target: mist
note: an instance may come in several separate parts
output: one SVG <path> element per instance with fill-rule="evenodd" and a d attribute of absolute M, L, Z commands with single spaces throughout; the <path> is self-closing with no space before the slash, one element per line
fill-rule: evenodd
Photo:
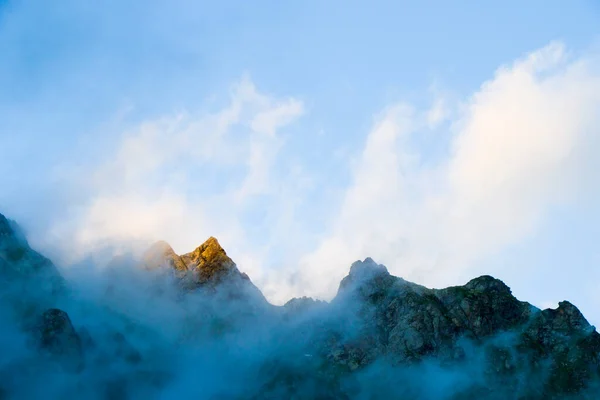
<path fill-rule="evenodd" d="M 558 398 L 593 398 L 597 393 L 597 367 L 598 353 L 591 359 L 576 356 L 573 367 L 579 377 L 551 383 L 559 376 L 553 366 L 561 354 L 554 344 L 538 356 L 523 348 L 530 331 L 534 333 L 542 311 L 526 303 L 518 302 L 503 283 L 490 277 L 480 277 L 464 286 L 435 291 L 390 275 L 385 267 L 370 259 L 354 262 L 331 303 L 298 297 L 279 307 L 270 304 L 246 274 L 242 274 L 213 237 L 193 252 L 179 256 L 163 241 L 141 254 L 122 254 L 101 265 L 90 260 L 63 269 L 30 248 L 15 222 L 7 221 L 0 236 L 0 269 L 3 282 L 0 292 L 1 351 L 0 390 L 3 399 L 69 398 L 94 399 L 122 399 L 139 398 L 172 399 L 190 398 L 213 399 L 459 399 L 546 398 L 551 393 Z M 571 305 L 565 303 L 557 311 L 546 310 L 543 319 L 543 332 L 551 331 L 553 343 L 585 343 L 587 351 L 598 352 L 599 335 Z M 460 307 L 485 320 L 466 322 L 467 331 L 460 327 L 463 322 L 445 322 L 462 293 L 469 293 Z M 197 270 L 186 270 L 181 263 L 197 258 Z M 551 313 L 569 315 L 568 326 Z M 491 314 L 485 314 L 482 307 L 491 307 Z"/>
<path fill-rule="evenodd" d="M 371 0 L 367 2 L 330 1 L 274 2 L 107 1 L 95 4 L 78 1 L 0 0 L 0 400 L 9 399 L 396 399 L 597 399 L 600 375 L 600 277 L 597 239 L 600 235 L 600 49 L 598 45 L 600 10 L 594 1 L 506 0 L 500 4 Z"/>

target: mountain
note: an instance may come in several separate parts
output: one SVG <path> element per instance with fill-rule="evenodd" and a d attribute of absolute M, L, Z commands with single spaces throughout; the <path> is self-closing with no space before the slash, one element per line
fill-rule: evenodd
<path fill-rule="evenodd" d="M 60 290 L 63 283 L 58 271 L 51 261 L 32 249 L 29 245 L 19 226 L 13 221 L 7 219 L 4 215 L 0 214 L 0 278 L 8 282 L 19 280 L 23 282 L 32 283 L 34 282 L 45 290 L 52 291 L 56 291 Z"/>
<path fill-rule="evenodd" d="M 54 298 L 61 293 L 65 293 L 66 283 L 55 266 L 50 260 L 31 248 L 20 228 L 15 222 L 7 219 L 4 215 L 0 214 L 0 289 L 0 303 L 10 306 L 8 312 L 18 314 L 22 325 L 32 324 L 36 315 L 45 309 L 54 305 Z"/>
<path fill-rule="evenodd" d="M 479 365 L 480 382 L 467 389 L 459 398 L 509 398 L 518 393 L 525 398 L 553 398 L 579 392 L 590 386 L 596 386 L 600 377 L 600 336 L 573 304 L 562 301 L 557 309 L 540 310 L 528 303 L 517 300 L 503 282 L 490 276 L 478 277 L 461 286 L 437 290 L 429 289 L 390 275 L 385 267 L 367 259 L 353 264 L 347 277 L 341 282 L 338 294 L 332 303 L 342 303 L 350 312 L 353 323 L 360 327 L 355 338 L 336 344 L 328 355 L 333 361 L 353 370 L 366 366 L 384 357 L 396 365 L 412 365 L 433 359 L 448 368 L 467 369 L 472 365 Z"/>
<path fill-rule="evenodd" d="M 541 310 L 515 298 L 505 283 L 490 276 L 479 276 L 463 285 L 441 289 L 431 289 L 391 275 L 386 268 L 369 258 L 353 263 L 331 303 L 305 298 L 292 299 L 283 306 L 272 306 L 212 236 L 191 252 L 179 256 L 166 242 L 156 242 L 132 268 L 130 275 L 116 275 L 107 280 L 107 290 L 99 290 L 105 281 L 66 282 L 48 259 L 31 249 L 16 224 L 0 215 L 0 324 L 0 351 L 7 361 L 0 361 L 0 398 L 124 398 L 291 399 L 600 399 L 600 336 L 573 304 L 563 300 L 556 309 Z"/>
<path fill-rule="evenodd" d="M 150 247 L 143 256 L 142 267 L 151 270 L 167 269 L 179 279 L 182 286 L 188 290 L 201 289 L 226 296 L 228 300 L 239 299 L 246 301 L 267 304 L 266 300 L 260 291 L 251 281 L 247 274 L 240 272 L 235 263 L 227 254 L 216 238 L 210 237 L 192 252 L 181 255 L 177 255 L 169 244 L 163 241 L 159 241 Z"/>

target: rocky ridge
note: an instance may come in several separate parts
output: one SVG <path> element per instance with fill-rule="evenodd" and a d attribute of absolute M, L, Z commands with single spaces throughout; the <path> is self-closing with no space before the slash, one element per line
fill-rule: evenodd
<path fill-rule="evenodd" d="M 258 374 L 241 394 L 211 398 L 262 399 L 294 398 L 299 399 L 401 398 L 406 399 L 595 399 L 600 395 L 600 336 L 573 304 L 563 300 L 557 309 L 542 310 L 515 298 L 506 284 L 490 276 L 481 276 L 459 286 L 442 289 L 430 289 L 391 275 L 386 268 L 369 258 L 354 263 L 340 285 L 336 297 L 329 303 L 306 298 L 291 300 L 283 307 L 270 306 L 247 276 L 240 271 L 215 238 L 211 237 L 192 252 L 180 256 L 165 242 L 158 242 L 146 253 L 141 263 L 143 268 L 172 274 L 179 283 L 176 290 L 217 300 L 215 309 L 221 329 L 209 331 L 211 336 L 201 336 L 194 324 L 190 336 L 192 341 L 215 341 L 215 335 L 233 337 L 235 344 L 262 334 L 269 346 L 255 362 Z M 33 340 L 33 348 L 45 359 L 61 365 L 66 374 L 85 374 L 88 369 L 119 360 L 135 369 L 134 377 L 147 381 L 146 361 L 151 356 L 129 342 L 140 330 L 128 322 L 117 330 L 96 331 L 83 328 L 77 320 L 55 306 L 59 303 L 45 300 L 20 317 L 34 322 L 20 324 Z M 14 225 L 0 214 L 0 277 L 13 285 L 27 282 L 47 288 L 57 298 L 65 295 L 53 289 L 62 278 L 51 262 L 31 249 Z M 159 392 L 169 379 L 167 373 L 161 373 L 162 380 L 153 378 L 151 387 Z M 452 384 L 437 391 L 422 377 Z M 197 326 L 210 322 L 204 313 Z M 125 397 L 132 394 L 119 386 Z M 265 327 L 264 331 L 255 330 L 256 326 Z M 179 340 L 172 350 L 182 345 Z"/>
<path fill-rule="evenodd" d="M 248 276 L 240 272 L 234 262 L 226 253 L 215 237 L 210 237 L 203 243 L 193 251 L 182 255 L 177 255 L 169 244 L 163 241 L 156 242 L 144 255 L 144 267 L 148 269 L 155 269 L 163 267 L 171 267 L 181 278 L 189 274 L 198 286 L 208 285 L 209 284 L 214 285 L 229 279 L 235 279 L 239 278 L 248 280 Z"/>
<path fill-rule="evenodd" d="M 43 290 L 54 292 L 61 290 L 64 282 L 58 271 L 51 261 L 32 249 L 27 242 L 24 235 L 16 223 L 7 219 L 4 215 L 0 214 L 0 279 L 9 282 L 20 282 L 28 284 L 34 281 Z"/>
<path fill-rule="evenodd" d="M 266 304 L 266 300 L 260 291 L 251 281 L 247 274 L 240 272 L 235 263 L 221 246 L 216 238 L 210 237 L 191 252 L 181 255 L 176 254 L 170 245 L 164 241 L 160 241 L 151 246 L 143 256 L 142 267 L 149 270 L 165 270 L 173 273 L 185 290 L 192 290 L 199 289 L 216 293 L 230 300 L 241 300 Z"/>

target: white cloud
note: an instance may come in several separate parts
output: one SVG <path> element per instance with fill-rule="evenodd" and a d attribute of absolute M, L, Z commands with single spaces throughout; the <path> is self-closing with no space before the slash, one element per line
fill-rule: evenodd
<path fill-rule="evenodd" d="M 597 149 L 600 121 L 600 72 L 596 65 L 589 65 L 593 60 L 581 59 L 569 60 L 560 44 L 551 44 L 508 67 L 504 67 L 469 100 L 461 117 L 456 123 L 457 131 L 450 160 L 444 168 L 449 190 L 447 203 L 448 219 L 444 240 L 451 240 L 455 251 L 464 254 L 464 262 L 493 251 L 533 233 L 549 207 L 573 200 L 594 181 L 579 182 L 577 177 L 584 173 L 580 167 L 588 167 L 590 145 Z"/>
<path fill-rule="evenodd" d="M 423 113 L 422 117 L 424 121 L 422 122 L 428 129 L 433 130 L 437 129 L 444 123 L 451 119 L 453 116 L 456 101 L 455 99 L 456 95 L 451 92 L 446 88 L 440 85 L 439 81 L 434 81 L 428 89 L 428 91 L 432 99 L 430 107 L 425 111 Z"/>
<path fill-rule="evenodd" d="M 274 163 L 274 158 L 282 144 L 282 140 L 276 136 L 277 130 L 289 124 L 298 118 L 304 113 L 303 104 L 298 100 L 292 98 L 285 101 L 274 104 L 265 110 L 258 113 L 251 120 L 250 125 L 253 131 L 260 135 L 254 135 L 250 144 L 249 153 L 247 164 L 249 171 L 243 183 L 236 194 L 236 199 L 238 203 L 248 196 L 263 193 L 268 190 L 270 178 L 270 170 Z"/>
<path fill-rule="evenodd" d="M 239 243 L 243 230 L 238 220 L 251 197 L 268 191 L 273 184 L 270 172 L 284 141 L 277 133 L 304 113 L 301 101 L 291 98 L 282 100 L 259 93 L 249 77 L 245 77 L 232 88 L 229 104 L 217 113 L 183 113 L 145 122 L 122 134 L 114 154 L 91 171 L 83 171 L 76 183 L 79 187 L 85 186 L 89 192 L 88 201 L 73 210 L 72 219 L 56 225 L 54 231 L 70 249 L 81 249 L 82 253 L 69 251 L 68 256 L 76 258 L 100 246 L 119 245 L 133 240 L 145 243 L 152 240 L 165 239 L 172 242 L 181 251 L 189 251 L 210 235 L 218 235 L 225 243 L 229 240 Z"/>
<path fill-rule="evenodd" d="M 427 122 L 430 129 L 433 129 L 438 126 L 448 118 L 450 113 L 446 101 L 443 97 L 437 97 L 431 107 L 428 111 L 426 115 Z"/>
<path fill-rule="evenodd" d="M 384 264 L 395 274 L 432 286 L 461 283 L 481 271 L 482 262 L 537 233 L 553 206 L 580 207 L 600 187 L 594 172 L 599 167 L 596 155 L 600 147 L 600 63 L 592 55 L 573 57 L 559 44 L 552 44 L 508 65 L 502 67 L 470 97 L 454 105 L 447 96 L 435 95 L 432 106 L 422 111 L 404 103 L 392 105 L 378 114 L 360 152 L 351 162 L 352 178 L 339 203 L 332 204 L 331 225 L 309 211 L 324 198 L 314 194 L 304 213 L 297 212 L 310 186 L 330 181 L 307 175 L 302 154 L 279 156 L 286 143 L 280 131 L 305 113 L 301 101 L 290 98 L 279 99 L 259 93 L 248 77 L 232 88 L 230 103 L 219 112 L 206 114 L 184 113 L 151 121 L 124 133 L 116 153 L 90 175 L 84 175 L 93 195 L 63 227 L 88 249 L 111 240 L 122 241 L 127 238 L 167 239 L 180 251 L 189 251 L 208 235 L 215 235 L 271 300 L 280 304 L 296 294 L 331 298 L 352 261 L 369 256 Z M 418 136 L 433 128 L 440 130 L 435 136 L 449 145 L 431 161 L 429 143 Z M 299 227 L 311 223 L 324 233 L 314 248 L 308 247 L 316 241 Z M 256 206 L 260 210 L 251 222 L 243 221 L 246 211 Z M 273 252 L 289 252 L 273 264 Z M 452 127 L 444 134 L 442 126 Z"/>
<path fill-rule="evenodd" d="M 425 125 L 431 130 L 433 130 L 437 128 L 452 117 L 452 112 L 450 102 L 450 98 L 445 94 L 436 89 L 430 89 L 433 95 L 433 100 L 429 109 L 424 112 Z"/>
<path fill-rule="evenodd" d="M 251 120 L 251 126 L 254 131 L 272 136 L 276 133 L 277 129 L 290 123 L 304 112 L 303 107 L 303 103 L 298 100 L 292 98 L 272 108 L 259 113 Z"/>
<path fill-rule="evenodd" d="M 304 258 L 299 269 L 299 276 L 289 290 L 329 297 L 334 294 L 340 278 L 347 273 L 348 265 L 356 259 L 371 256 L 384 263 L 396 274 L 434 286 L 461 282 L 471 276 L 480 261 L 534 234 L 552 207 L 563 204 L 575 206 L 579 198 L 599 183 L 589 171 L 599 167 L 594 154 L 600 151 L 600 72 L 598 60 L 591 57 L 569 58 L 561 44 L 553 43 L 508 66 L 504 66 L 461 106 L 459 114 L 452 120 L 452 141 L 445 158 L 434 169 L 419 161 L 419 156 L 425 156 L 428 149 L 416 148 L 410 138 L 424 130 L 418 121 L 431 122 L 431 110 L 424 111 L 425 118 L 403 105 L 392 107 L 379 116 L 368 137 L 335 223 L 316 250 Z"/>

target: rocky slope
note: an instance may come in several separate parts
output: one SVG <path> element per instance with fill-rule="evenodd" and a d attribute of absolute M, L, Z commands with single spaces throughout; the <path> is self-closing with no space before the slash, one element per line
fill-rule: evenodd
<path fill-rule="evenodd" d="M 17 224 L 13 221 L 8 220 L 4 215 L 0 214 L 0 278 L 6 282 L 22 282 L 28 284 L 36 285 L 42 290 L 50 292 L 60 291 L 63 284 L 63 280 L 55 267 L 50 260 L 35 251 L 31 249 L 24 236 Z"/>
<path fill-rule="evenodd" d="M 260 291 L 251 281 L 247 274 L 240 272 L 233 260 L 229 257 L 216 238 L 210 237 L 192 252 L 181 255 L 177 255 L 169 244 L 163 241 L 155 243 L 143 256 L 142 267 L 151 270 L 166 270 L 174 273 L 184 290 L 192 290 L 199 289 L 223 296 L 228 300 L 244 300 L 247 305 L 257 303 L 264 305 L 268 304 Z"/>
<path fill-rule="evenodd" d="M 8 342 L 0 340 L 0 353 L 12 354 L 9 365 L 0 361 L 0 398 L 27 398 L 33 387 L 46 385 L 52 364 L 58 366 L 52 381 L 62 383 L 44 398 L 64 398 L 65 393 L 78 393 L 79 398 L 163 398 L 178 394 L 178 398 L 248 399 L 590 399 L 600 398 L 600 336 L 574 305 L 564 300 L 557 309 L 542 310 L 515 298 L 506 284 L 490 276 L 480 276 L 461 286 L 434 290 L 391 276 L 385 267 L 369 259 L 354 263 L 340 285 L 336 297 L 329 303 L 306 298 L 292 299 L 283 307 L 271 306 L 212 236 L 194 251 L 180 256 L 165 242 L 156 243 L 144 256 L 135 283 L 143 282 L 153 272 L 160 279 L 138 289 L 112 281 L 107 297 L 114 300 L 123 291 L 133 290 L 127 301 L 85 303 L 89 298 L 66 291 L 64 281 L 51 262 L 31 249 L 15 224 L 0 215 L 0 277 L 3 281 L 0 304 L 0 319 L 4 310 L 20 309 L 1 321 L 6 332 L 18 332 L 28 343 L 21 352 L 11 351 Z M 28 289 L 19 297 L 11 287 Z"/>
<path fill-rule="evenodd" d="M 341 282 L 338 294 L 332 303 L 332 307 L 339 306 L 337 327 L 328 332 L 329 339 L 325 348 L 320 349 L 329 362 L 347 372 L 367 368 L 382 359 L 396 366 L 413 366 L 433 362 L 444 371 L 461 370 L 469 373 L 471 380 L 463 389 L 455 394 L 454 398 L 564 398 L 574 394 L 581 399 L 589 391 L 590 399 L 598 395 L 596 389 L 600 376 L 600 335 L 586 320 L 576 307 L 566 301 L 561 302 L 556 310 L 540 310 L 528 303 L 517 300 L 503 282 L 487 275 L 471 280 L 466 285 L 437 290 L 429 289 L 390 275 L 385 267 L 367 259 L 353 264 L 347 277 Z M 349 335 L 346 327 L 348 323 L 356 329 Z"/>

